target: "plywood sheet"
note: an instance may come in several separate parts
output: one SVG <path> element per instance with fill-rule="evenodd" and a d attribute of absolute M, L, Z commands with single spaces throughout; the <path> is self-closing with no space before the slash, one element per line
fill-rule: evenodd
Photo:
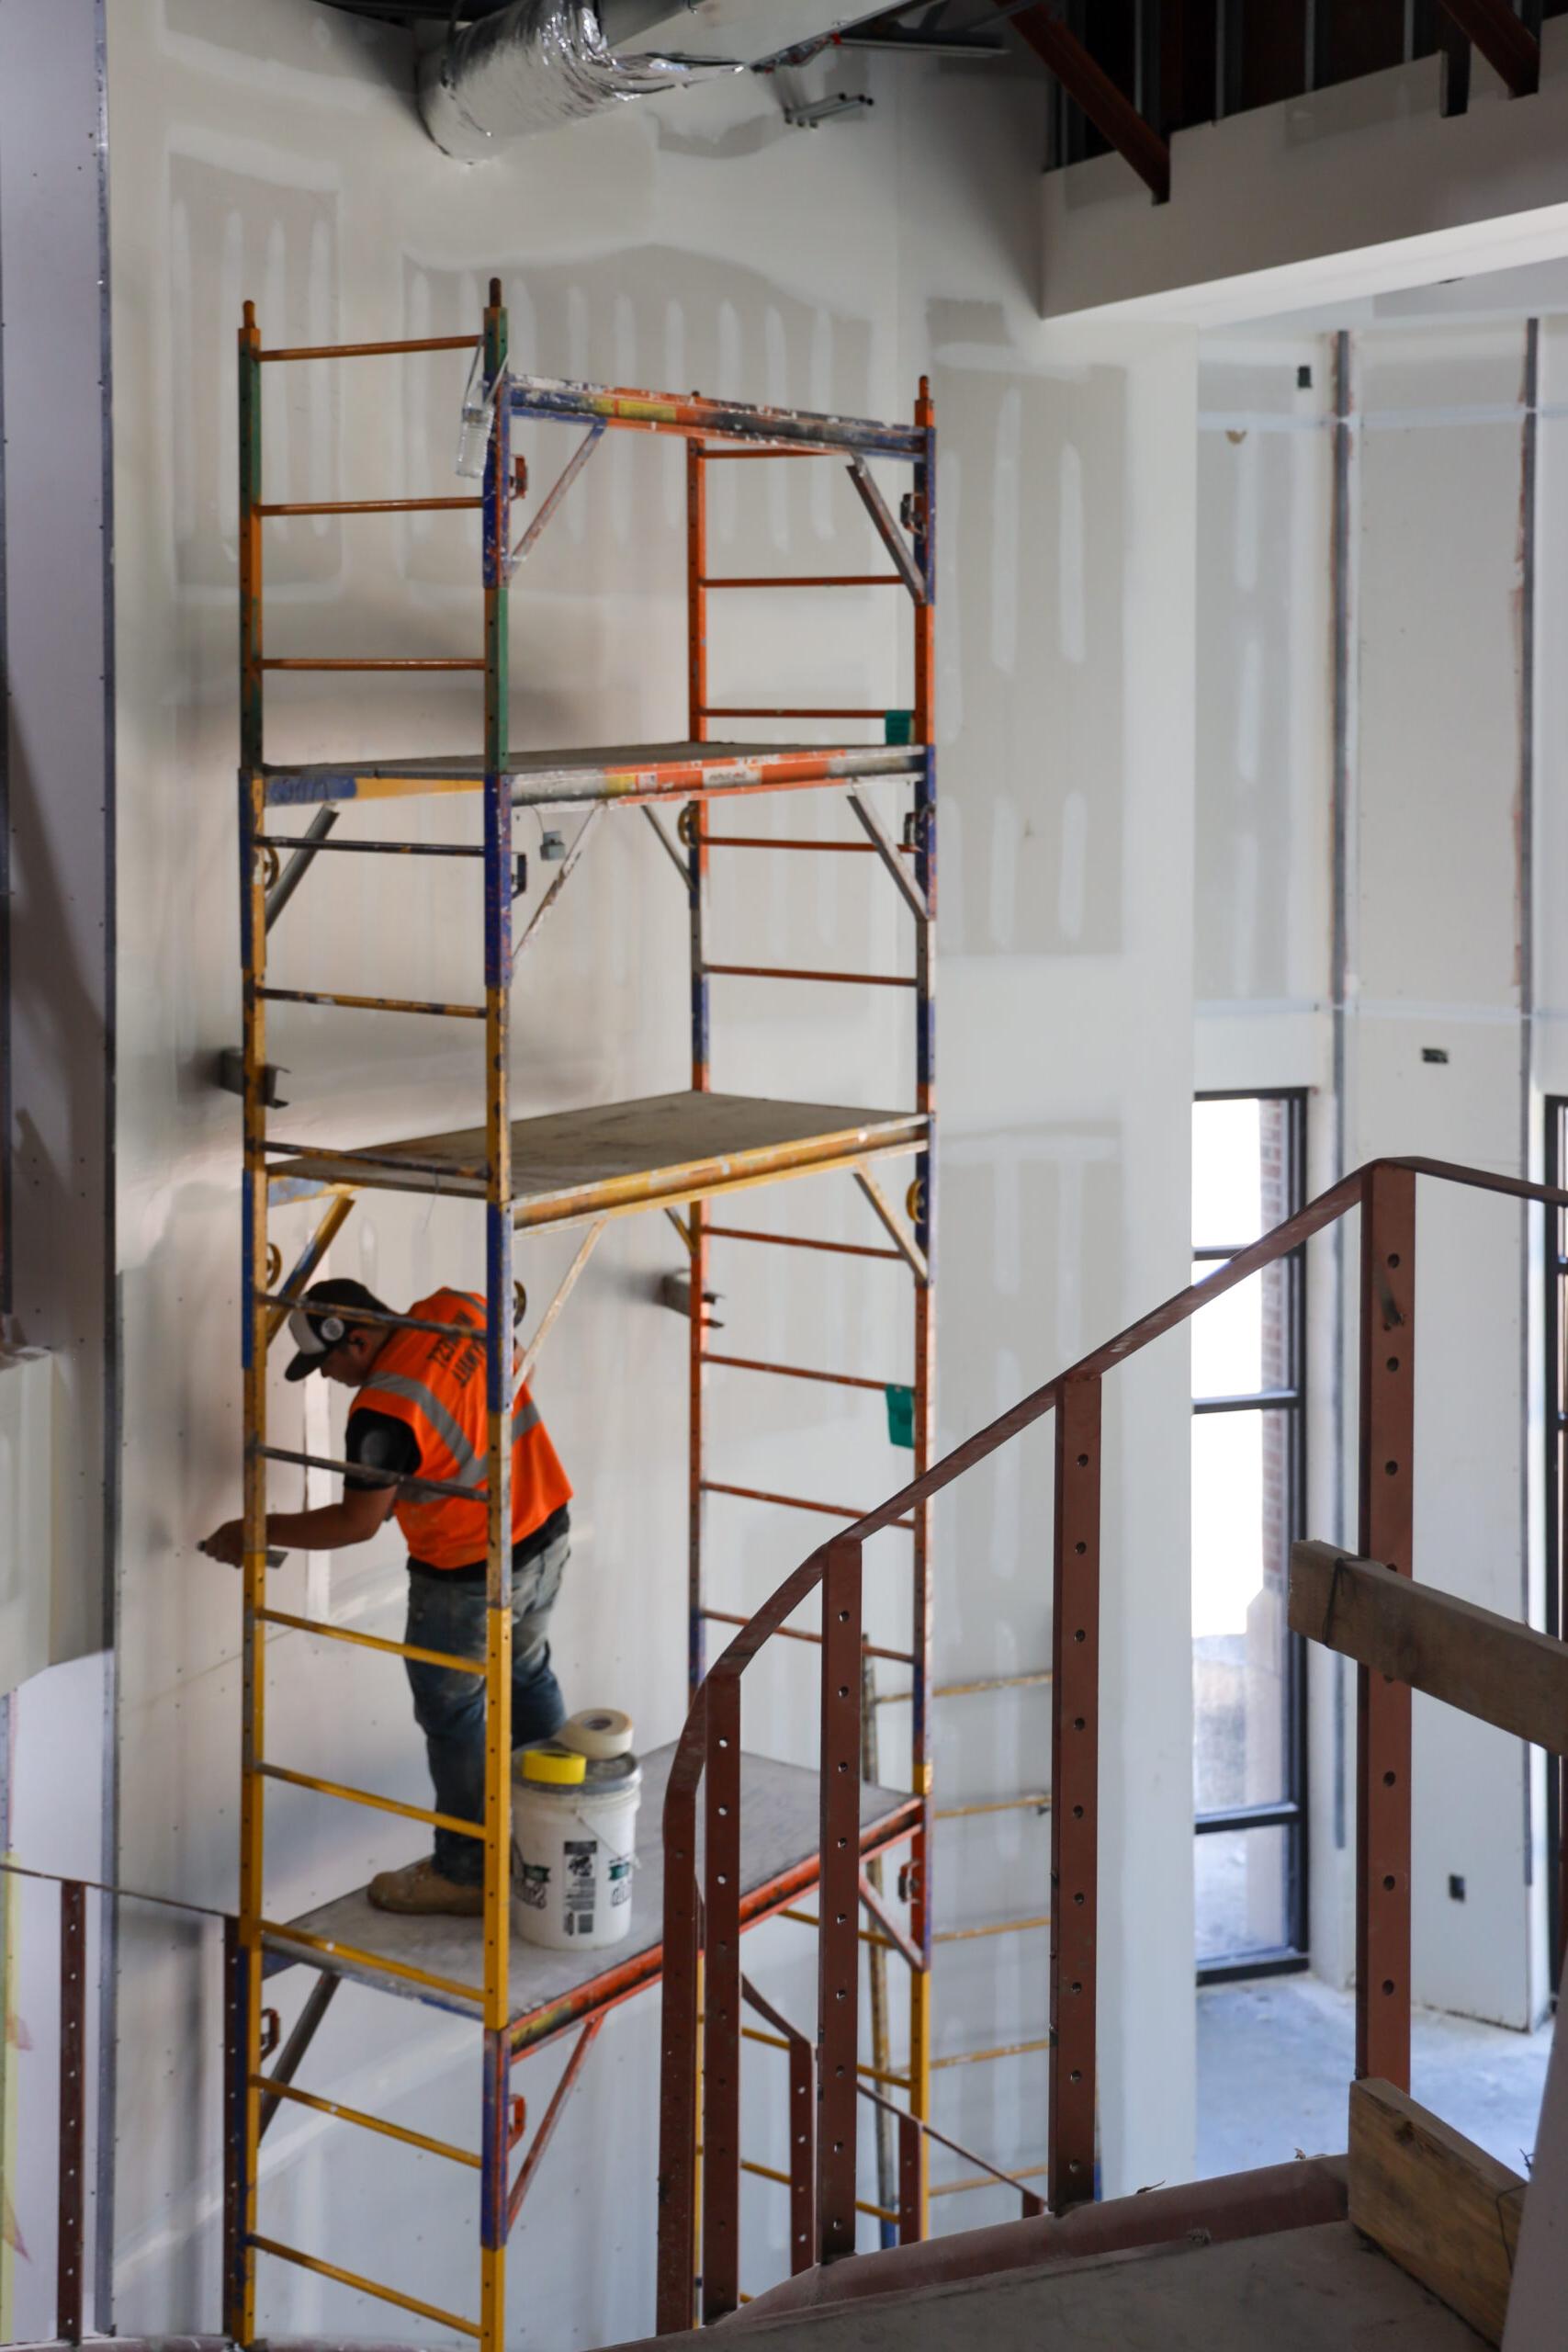
<path fill-rule="evenodd" d="M 704 790 L 747 790 L 784 769 L 795 782 L 833 781 L 912 773 L 924 756 L 919 747 L 882 744 L 843 745 L 719 742 L 709 741 L 509 752 L 505 768 L 519 803 L 613 799 L 666 791 L 677 795 L 700 781 Z M 389 797 L 408 793 L 477 789 L 483 780 L 483 756 L 471 752 L 400 759 L 345 761 L 267 767 L 267 801 L 272 805 Z"/>
<path fill-rule="evenodd" d="M 920 1114 L 689 1091 L 514 1121 L 512 1128 L 513 1193 L 519 1226 L 558 1224 L 592 1215 L 622 1213 L 875 1154 L 914 1150 L 925 1135 Z M 370 1167 L 351 1159 L 284 1162 L 273 1168 L 273 1179 L 357 1182 L 376 1188 L 450 1192 L 481 1198 L 484 1130 L 478 1127 L 363 1148 L 395 1165 Z"/>
<path fill-rule="evenodd" d="M 769 2352 L 952 2352 L 952 2347 L 982 2345 L 996 2352 L 1478 2352 L 1483 2339 L 1399 2268 L 1369 2247 L 1347 2222 L 1206 2245 L 1173 2245 L 866 2300 L 747 2323 L 743 2340 Z M 658 2352 L 699 2343 L 694 2335 L 657 2339 Z M 655 2352 L 653 2338 L 620 2352 Z"/>
<path fill-rule="evenodd" d="M 525 1943 L 514 1932 L 511 1943 L 510 2013 L 513 2020 L 565 2008 L 568 2015 L 591 2008 L 611 1975 L 626 1989 L 628 1972 L 637 1984 L 653 1981 L 660 1972 L 663 1892 L 662 1810 L 674 1747 L 672 1743 L 644 1757 L 632 1927 L 626 1941 L 609 1950 L 554 1952 Z M 290 1923 L 310 1935 L 477 1987 L 482 1973 L 482 1924 L 478 1918 L 404 1917 L 374 1909 L 361 1888 Z M 818 1837 L 818 1776 L 814 1770 L 745 1753 L 741 1758 L 742 1900 L 786 1873 L 815 1863 Z M 862 1792 L 863 1837 L 869 1845 L 912 1803 L 909 1793 L 866 1783 Z M 348 1959 L 318 1962 L 390 1991 L 402 1987 Z M 270 1967 L 282 1965 L 289 1947 L 274 1943 Z M 468 2004 L 432 1995 L 438 2004 L 469 2013 Z"/>

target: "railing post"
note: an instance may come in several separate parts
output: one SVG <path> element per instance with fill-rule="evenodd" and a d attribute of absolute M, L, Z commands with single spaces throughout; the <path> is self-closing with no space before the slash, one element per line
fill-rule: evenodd
<path fill-rule="evenodd" d="M 812 2267 L 814 2256 L 816 2077 L 814 2053 L 808 2041 L 791 2035 L 788 2054 L 788 2125 L 790 2136 L 790 2266 L 792 2274 Z"/>
<path fill-rule="evenodd" d="M 1097 1919 L 1101 1384 L 1098 1374 L 1066 1379 L 1056 1404 L 1054 1538 L 1049 2177 L 1050 2208 L 1058 2214 L 1094 2194 L 1096 2090 Z"/>
<path fill-rule="evenodd" d="M 817 2257 L 822 2264 L 855 2251 L 859 1924 L 862 1581 L 861 1544 L 840 1539 L 828 1546 L 822 1590 L 818 2052 L 818 2117 L 817 2188 Z"/>
<path fill-rule="evenodd" d="M 1358 1668 L 1357 1833 L 1357 2075 L 1384 2078 L 1402 2090 L 1409 2088 L 1410 2037 L 1412 1702 L 1409 1687 Z M 1368 1171 L 1363 1193 L 1360 1232 L 1359 1551 L 1405 1577 L 1412 1575 L 1416 1177 L 1414 1170 L 1379 1163 Z"/>
<path fill-rule="evenodd" d="M 661 2063 L 660 2109 L 656 2327 L 660 2335 L 689 2330 L 695 2323 L 696 2184 L 695 2180 L 701 1942 L 695 1852 L 695 1794 L 683 1780 L 678 1756 L 665 1810 L 663 1963 L 660 1988 Z M 711 1685 L 700 1688 L 693 1711 L 705 1713 Z"/>
<path fill-rule="evenodd" d="M 740 1897 L 740 1742 L 741 1690 L 739 1674 L 717 1668 L 706 1682 L 705 1736 L 705 1914 L 706 1926 L 703 2032 L 703 2168 L 702 2298 L 704 2324 L 711 2324 L 739 2308 L 739 2107 L 741 2036 Z"/>
<path fill-rule="evenodd" d="M 899 2199 L 898 2239 L 900 2244 L 919 2243 L 922 2235 L 922 2136 L 917 2120 L 912 2114 L 901 2114 L 897 2119 Z"/>
<path fill-rule="evenodd" d="M 82 2336 L 82 2275 L 85 2142 L 84 2076 L 85 2018 L 85 1889 L 79 1882 L 61 1881 L 60 1958 L 57 2280 L 57 2333 L 66 2343 L 78 2344 Z"/>

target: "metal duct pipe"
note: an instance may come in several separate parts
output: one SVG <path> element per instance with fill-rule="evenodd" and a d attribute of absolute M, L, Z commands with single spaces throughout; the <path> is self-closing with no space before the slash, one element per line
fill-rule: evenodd
<path fill-rule="evenodd" d="M 549 129 L 630 100 L 729 72 L 839 30 L 870 14 L 865 6 L 836 9 L 826 0 L 514 0 L 513 6 L 475 21 L 425 56 L 421 72 L 420 104 L 426 129 L 446 153 L 463 160 L 479 160 L 522 134 Z"/>

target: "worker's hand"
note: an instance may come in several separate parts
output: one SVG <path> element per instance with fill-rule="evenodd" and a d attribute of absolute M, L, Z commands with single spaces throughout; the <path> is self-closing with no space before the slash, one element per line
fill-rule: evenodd
<path fill-rule="evenodd" d="M 237 1568 L 243 1565 L 244 1551 L 243 1521 L 240 1520 L 232 1520 L 220 1526 L 197 1546 L 199 1551 L 219 1562 Z"/>

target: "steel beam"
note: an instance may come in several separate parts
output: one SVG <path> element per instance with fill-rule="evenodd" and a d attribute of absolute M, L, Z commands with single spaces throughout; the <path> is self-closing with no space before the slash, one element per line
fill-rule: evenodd
<path fill-rule="evenodd" d="M 1167 144 L 1074 33 L 1039 4 L 1013 17 L 1014 28 L 1056 76 L 1067 95 L 1147 184 L 1156 202 L 1168 201 L 1170 190 L 1170 153 Z M 1008 6 L 1008 0 L 995 0 L 998 7 Z"/>
<path fill-rule="evenodd" d="M 1443 9 L 1498 74 L 1513 97 L 1535 94 L 1540 87 L 1540 41 L 1516 13 L 1507 0 L 1439 0 Z"/>

